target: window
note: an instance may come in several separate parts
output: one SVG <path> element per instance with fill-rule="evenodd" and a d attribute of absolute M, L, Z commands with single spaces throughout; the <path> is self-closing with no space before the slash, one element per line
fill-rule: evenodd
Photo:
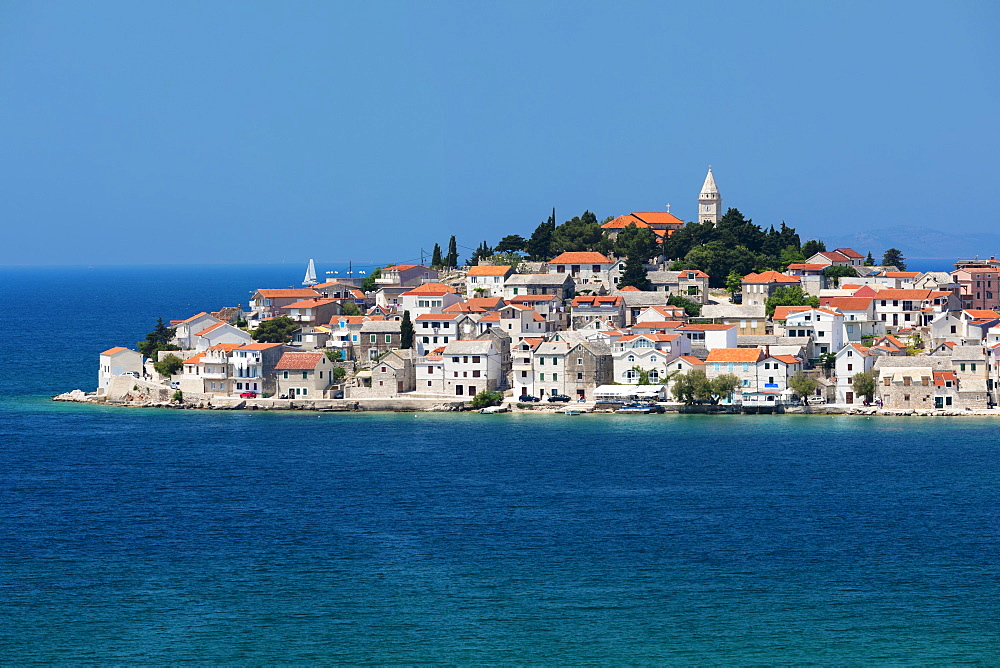
<path fill-rule="evenodd" d="M 283 379 L 288 379 L 289 375 L 287 370 L 285 371 L 283 371 Z"/>
<path fill-rule="evenodd" d="M 480 370 L 473 370 L 472 375 L 473 378 L 479 378 L 480 376 Z"/>
<path fill-rule="evenodd" d="M 302 378 L 304 379 L 308 379 L 308 373 L 307 371 L 303 371 L 302 374 Z"/>
<path fill-rule="evenodd" d="M 583 374 L 582 372 L 578 372 L 577 375 L 577 380 L 582 380 L 583 378 Z"/>
<path fill-rule="evenodd" d="M 370 337 L 370 343 L 376 343 L 377 339 L 377 335 L 373 334 L 371 334 Z"/>
<path fill-rule="evenodd" d="M 966 372 L 966 365 L 965 363 L 961 363 L 960 366 L 960 371 L 964 372 L 965 370 Z"/>
<path fill-rule="evenodd" d="M 481 360 L 480 356 L 473 356 L 472 359 L 472 363 L 477 364 L 479 364 Z"/>
<path fill-rule="evenodd" d="M 539 365 L 544 365 L 544 357 L 539 357 L 538 360 Z"/>
<path fill-rule="evenodd" d="M 583 363 L 583 358 L 577 358 L 577 365 L 582 365 Z"/>
<path fill-rule="evenodd" d="M 545 379 L 545 375 L 544 373 L 540 373 L 539 376 L 539 381 L 544 381 Z"/>
<path fill-rule="evenodd" d="M 971 371 L 974 372 L 976 371 L 977 367 L 976 363 L 971 363 Z"/>
<path fill-rule="evenodd" d="M 391 334 L 386 334 L 385 337 L 385 343 L 391 343 Z"/>
<path fill-rule="evenodd" d="M 552 381 L 558 381 L 558 375 L 557 373 L 553 373 L 552 376 Z"/>

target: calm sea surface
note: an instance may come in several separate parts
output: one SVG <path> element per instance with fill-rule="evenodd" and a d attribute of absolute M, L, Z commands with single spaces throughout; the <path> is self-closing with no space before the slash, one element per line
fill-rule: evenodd
<path fill-rule="evenodd" d="M 807 417 L 593 416 L 257 413 L 135 410 L 56 404 L 47 395 L 96 384 L 97 352 L 113 345 L 135 345 L 160 314 L 169 320 L 243 301 L 255 287 L 286 286 L 301 280 L 299 267 L 0 270 L 5 305 L 0 332 L 0 662 L 125 663 L 739 663 L 1000 663 L 1000 433 L 992 420 Z"/>

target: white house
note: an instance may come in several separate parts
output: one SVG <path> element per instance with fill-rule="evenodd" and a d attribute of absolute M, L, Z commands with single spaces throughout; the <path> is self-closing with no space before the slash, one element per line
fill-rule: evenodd
<path fill-rule="evenodd" d="M 821 308 L 811 308 L 806 310 L 789 313 L 784 322 L 785 337 L 794 338 L 808 337 L 812 339 L 815 353 L 819 355 L 838 352 L 843 346 L 844 324 L 844 314 L 829 309 Z"/>
<path fill-rule="evenodd" d="M 454 396 L 471 398 L 481 391 L 492 391 L 504 387 L 506 379 L 501 377 L 502 366 L 501 354 L 492 340 L 479 340 L 455 341 L 448 344 L 442 354 L 444 394 Z"/>
<path fill-rule="evenodd" d="M 514 273 L 513 267 L 509 265 L 482 265 L 470 267 L 466 276 L 466 294 L 470 297 L 483 297 L 487 296 L 502 297 L 504 293 L 505 279 Z"/>
<path fill-rule="evenodd" d="M 118 346 L 100 353 L 99 359 L 98 394 L 105 394 L 112 376 L 118 376 L 126 374 L 133 374 L 140 378 L 143 374 L 143 356 L 137 351 Z"/>
<path fill-rule="evenodd" d="M 410 311 L 411 319 L 423 314 L 440 313 L 447 307 L 463 300 L 454 288 L 441 283 L 427 283 L 404 292 L 400 296 L 400 308 L 405 311 Z"/>
<path fill-rule="evenodd" d="M 873 370 L 876 358 L 869 349 L 856 342 L 851 342 L 844 346 L 836 355 L 835 369 L 836 385 L 836 403 L 842 403 L 851 404 L 860 399 L 853 390 L 853 376 L 859 373 Z"/>

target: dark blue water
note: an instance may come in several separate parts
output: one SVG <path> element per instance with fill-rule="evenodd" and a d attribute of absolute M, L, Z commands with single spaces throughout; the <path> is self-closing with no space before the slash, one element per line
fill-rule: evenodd
<path fill-rule="evenodd" d="M 95 280 L 38 281 L 0 271 L 11 310 L 3 315 L 4 395 L 0 409 L 0 651 L 4 663 L 417 663 L 997 663 L 1000 659 L 1000 482 L 1000 437 L 992 420 L 784 417 L 280 414 L 119 409 L 51 403 L 45 394 L 95 384 L 97 351 L 142 337 L 157 314 L 172 318 L 230 303 L 262 281 L 186 268 L 166 279 L 130 270 L 98 270 Z M 31 304 L 55 305 L 25 318 Z M 92 312 L 94 305 L 111 301 L 109 312 Z M 53 358 L 66 368 L 46 370 Z"/>

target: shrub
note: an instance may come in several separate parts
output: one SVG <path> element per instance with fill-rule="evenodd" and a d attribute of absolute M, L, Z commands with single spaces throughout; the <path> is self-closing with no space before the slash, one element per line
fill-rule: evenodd
<path fill-rule="evenodd" d="M 501 392 L 484 390 L 475 395 L 471 402 L 471 407 L 477 409 L 500 404 L 503 399 L 503 395 Z"/>
<path fill-rule="evenodd" d="M 164 376 L 172 376 L 182 369 L 183 365 L 183 361 L 178 356 L 171 354 L 167 354 L 160 360 L 154 363 L 154 369 L 160 374 Z"/>

